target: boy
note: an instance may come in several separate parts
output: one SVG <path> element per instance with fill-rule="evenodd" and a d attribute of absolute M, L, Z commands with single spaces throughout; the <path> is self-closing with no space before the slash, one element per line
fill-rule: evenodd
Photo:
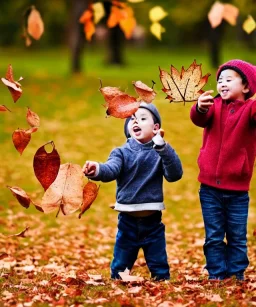
<path fill-rule="evenodd" d="M 247 255 L 247 224 L 249 200 L 248 190 L 253 171 L 256 151 L 256 101 L 250 98 L 256 93 L 256 66 L 241 60 L 231 60 L 220 66 L 217 72 L 217 90 L 218 94 L 214 99 L 211 95 L 212 91 L 207 91 L 200 96 L 196 105 L 192 107 L 190 116 L 193 123 L 198 126 L 204 128 L 203 142 L 198 159 L 198 163 L 200 171 L 198 179 L 201 184 L 199 193 L 206 234 L 204 249 L 206 260 L 206 268 L 209 274 L 209 279 L 223 279 L 234 276 L 239 280 L 243 280 L 245 271 L 249 263 Z M 223 242 L 225 235 L 227 243 Z"/>
<path fill-rule="evenodd" d="M 104 182 L 116 180 L 117 185 L 115 210 L 119 211 L 118 222 L 118 231 L 114 251 L 114 256 L 111 266 L 111 278 L 116 279 L 120 278 L 118 273 L 123 271 L 127 268 L 131 270 L 135 261 L 136 261 L 139 249 L 143 249 L 145 258 L 152 277 L 157 280 L 170 279 L 169 267 L 167 259 L 165 235 L 165 227 L 161 220 L 162 215 L 161 210 L 164 210 L 163 195 L 163 177 L 170 182 L 178 181 L 182 176 L 183 171 L 180 160 L 172 147 L 164 141 L 158 132 L 161 126 L 161 120 L 159 112 L 153 104 L 149 104 L 142 102 L 136 113 L 130 118 L 126 120 L 125 127 L 125 133 L 128 138 L 126 144 L 112 151 L 106 163 L 99 163 L 91 161 L 87 161 L 84 166 L 83 170 L 86 176 L 94 180 L 100 180 Z"/>

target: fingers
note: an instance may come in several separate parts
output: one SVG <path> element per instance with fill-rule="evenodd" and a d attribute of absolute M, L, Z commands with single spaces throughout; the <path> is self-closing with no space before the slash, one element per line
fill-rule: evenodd
<path fill-rule="evenodd" d="M 96 166 L 95 162 L 91 161 L 86 161 L 86 162 L 83 167 L 82 169 L 83 173 L 87 176 L 92 176 L 94 175 L 96 170 Z"/>
<path fill-rule="evenodd" d="M 198 107 L 202 109 L 208 109 L 213 103 L 213 96 L 211 94 L 215 91 L 211 90 L 207 90 L 209 91 L 206 91 L 201 95 L 200 96 L 198 99 Z"/>

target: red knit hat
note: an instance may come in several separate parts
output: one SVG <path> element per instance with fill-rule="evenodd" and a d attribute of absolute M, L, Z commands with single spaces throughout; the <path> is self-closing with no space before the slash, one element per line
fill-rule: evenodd
<path fill-rule="evenodd" d="M 231 69 L 235 71 L 241 75 L 242 79 L 246 81 L 248 84 L 250 90 L 248 94 L 248 98 L 249 97 L 253 96 L 256 92 L 256 66 L 244 61 L 236 59 L 227 62 L 220 66 L 217 72 L 217 81 L 219 77 L 219 76 L 222 71 L 227 69 Z"/>

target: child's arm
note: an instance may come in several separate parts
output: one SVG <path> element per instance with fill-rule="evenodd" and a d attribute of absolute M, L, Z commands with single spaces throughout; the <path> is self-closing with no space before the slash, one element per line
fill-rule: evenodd
<path fill-rule="evenodd" d="M 83 167 L 82 170 L 85 175 L 85 176 L 90 177 L 94 177 L 98 175 L 99 171 L 99 163 L 92 161 L 86 161 L 86 162 Z"/>

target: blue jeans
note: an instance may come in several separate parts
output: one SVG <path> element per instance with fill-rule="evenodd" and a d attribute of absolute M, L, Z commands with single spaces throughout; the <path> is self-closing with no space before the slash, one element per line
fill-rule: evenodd
<path fill-rule="evenodd" d="M 204 252 L 206 259 L 206 268 L 209 274 L 209 279 L 224 279 L 235 275 L 237 279 L 242 280 L 244 279 L 244 272 L 249 263 L 247 255 L 247 224 L 249 200 L 248 192 L 242 192 L 222 190 L 210 187 L 202 184 L 199 193 L 201 205 L 205 228 L 205 236 Z M 223 242 L 225 235 L 227 243 Z"/>
<path fill-rule="evenodd" d="M 122 272 L 127 268 L 131 270 L 137 258 L 140 247 L 143 249 L 146 262 L 151 273 L 151 277 L 157 280 L 170 279 L 169 267 L 167 259 L 165 233 L 165 225 L 161 222 L 162 212 L 158 211 L 149 216 L 140 218 L 131 216 L 125 213 L 119 213 L 118 220 L 118 229 L 114 251 L 114 257 L 111 266 L 111 278 L 116 279 L 120 279 L 118 272 Z"/>

